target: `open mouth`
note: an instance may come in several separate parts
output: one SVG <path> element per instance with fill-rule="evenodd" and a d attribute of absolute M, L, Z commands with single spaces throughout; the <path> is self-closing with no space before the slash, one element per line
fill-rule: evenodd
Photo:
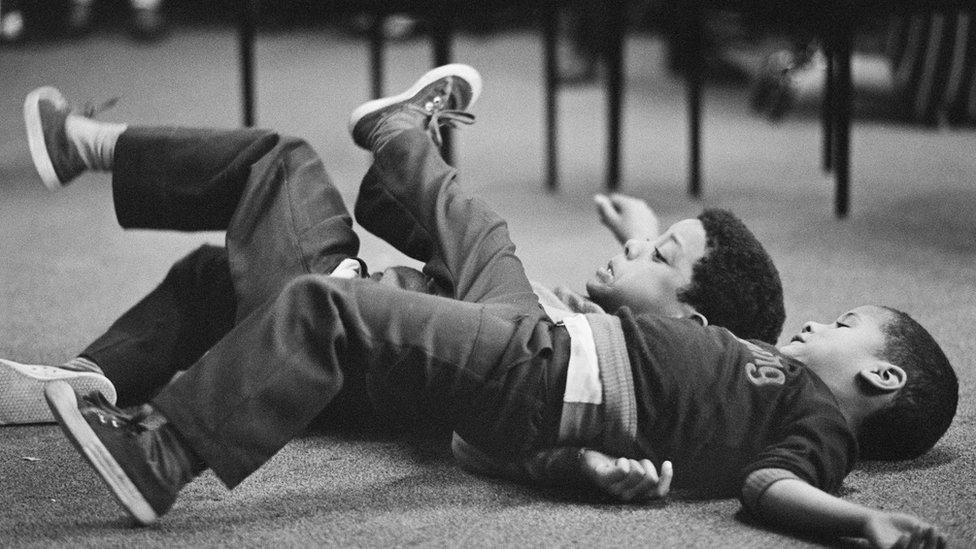
<path fill-rule="evenodd" d="M 612 283 L 614 279 L 614 273 L 612 263 L 608 263 L 605 267 L 600 268 L 595 272 L 600 281 L 606 284 Z"/>

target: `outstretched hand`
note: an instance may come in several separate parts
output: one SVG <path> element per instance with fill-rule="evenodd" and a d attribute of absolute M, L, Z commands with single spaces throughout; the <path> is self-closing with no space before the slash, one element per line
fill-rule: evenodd
<path fill-rule="evenodd" d="M 865 525 L 865 536 L 873 546 L 882 549 L 894 548 L 899 549 L 941 549 L 948 546 L 948 539 L 936 527 L 908 514 L 879 512 L 868 519 Z"/>
<path fill-rule="evenodd" d="M 666 461 L 662 464 L 660 475 L 651 461 L 646 459 L 638 460 L 623 458 L 616 459 L 597 451 L 586 449 L 581 457 L 581 468 L 585 476 L 599 488 L 622 501 L 631 501 L 635 499 L 645 499 L 662 498 L 668 494 L 673 474 L 672 462 Z"/>
<path fill-rule="evenodd" d="M 659 236 L 659 223 L 656 215 L 644 200 L 618 193 L 612 193 L 608 195 L 599 194 L 593 195 L 601 223 L 607 227 L 621 244 L 630 239 L 654 240 Z"/>

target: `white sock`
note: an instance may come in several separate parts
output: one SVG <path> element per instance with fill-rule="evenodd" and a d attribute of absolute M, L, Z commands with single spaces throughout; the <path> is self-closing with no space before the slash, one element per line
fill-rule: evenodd
<path fill-rule="evenodd" d="M 74 144 L 87 168 L 91 170 L 102 171 L 110 171 L 114 164 L 114 156 L 115 146 L 119 136 L 127 128 L 127 124 L 103 122 L 97 121 L 77 114 L 68 114 L 65 124 L 65 129 L 68 139 Z"/>

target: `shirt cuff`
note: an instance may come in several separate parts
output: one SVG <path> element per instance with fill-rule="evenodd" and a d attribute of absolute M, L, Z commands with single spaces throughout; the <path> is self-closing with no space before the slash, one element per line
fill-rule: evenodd
<path fill-rule="evenodd" d="M 786 479 L 792 479 L 803 480 L 795 474 L 785 469 L 773 468 L 763 468 L 751 472 L 746 478 L 742 488 L 741 501 L 744 506 L 751 512 L 756 513 L 760 499 L 767 489 L 775 482 Z"/>

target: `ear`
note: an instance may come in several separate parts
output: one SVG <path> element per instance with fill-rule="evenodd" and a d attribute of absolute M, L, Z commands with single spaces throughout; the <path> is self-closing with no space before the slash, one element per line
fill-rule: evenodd
<path fill-rule="evenodd" d="M 882 392 L 893 392 L 902 388 L 907 382 L 907 373 L 900 367 L 887 362 L 878 362 L 869 367 L 859 370 L 858 375 L 861 379 Z"/>
<path fill-rule="evenodd" d="M 690 304 L 679 299 L 675 302 L 677 305 L 677 310 L 673 312 L 672 316 L 676 318 L 691 318 L 698 322 L 706 321 L 701 325 L 707 325 L 707 319 L 702 315 Z"/>
<path fill-rule="evenodd" d="M 708 326 L 707 318 L 703 315 L 692 309 L 692 312 L 686 317 L 695 321 L 702 326 Z"/>

